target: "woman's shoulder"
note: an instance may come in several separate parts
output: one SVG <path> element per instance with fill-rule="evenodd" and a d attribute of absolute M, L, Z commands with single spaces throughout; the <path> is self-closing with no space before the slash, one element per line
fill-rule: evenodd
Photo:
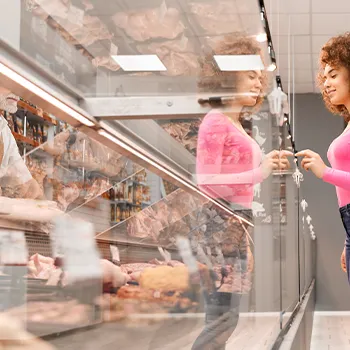
<path fill-rule="evenodd" d="M 206 114 L 201 124 L 202 127 L 206 126 L 207 127 L 213 127 L 218 128 L 222 127 L 222 128 L 226 129 L 228 124 L 229 124 L 229 120 L 227 116 L 220 111 L 216 110 L 213 110 Z"/>

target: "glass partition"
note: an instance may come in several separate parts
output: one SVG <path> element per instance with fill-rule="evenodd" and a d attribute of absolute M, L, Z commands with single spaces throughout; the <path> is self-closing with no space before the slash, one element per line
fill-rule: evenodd
<path fill-rule="evenodd" d="M 113 1 L 26 1 L 9 5 L 18 29 L 11 37 L 1 32 L 0 37 L 21 54 L 22 59 L 44 69 L 53 81 L 80 96 L 80 107 L 97 119 L 93 128 L 72 127 L 30 102 L 4 92 L 5 108 L 2 104 L 0 131 L 6 132 L 15 156 L 0 166 L 0 251 L 3 303 L 0 317 L 14 322 L 13 329 L 30 332 L 36 337 L 44 337 L 58 349 L 109 348 L 144 349 L 209 349 L 223 347 L 242 349 L 272 347 L 314 277 L 314 237 L 299 181 L 298 165 L 290 151 L 294 150 L 287 115 L 287 100 L 281 100 L 271 54 L 272 47 L 265 34 L 265 24 L 258 1 Z M 9 108 L 6 103 L 17 104 L 17 110 Z"/>

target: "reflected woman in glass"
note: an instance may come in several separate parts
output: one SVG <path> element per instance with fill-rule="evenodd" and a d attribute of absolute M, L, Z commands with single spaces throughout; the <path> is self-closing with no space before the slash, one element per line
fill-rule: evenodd
<path fill-rule="evenodd" d="M 332 38 L 322 47 L 319 59 L 319 64 L 318 83 L 327 109 L 334 114 L 342 115 L 346 123 L 346 127 L 342 134 L 333 141 L 330 146 L 327 154 L 331 167 L 327 167 L 319 154 L 311 150 L 303 150 L 296 155 L 303 157 L 301 164 L 304 169 L 308 171 L 311 170 L 314 175 L 322 180 L 335 186 L 336 190 L 341 218 L 346 232 L 346 236 L 345 245 L 341 259 L 341 265 L 346 267 L 349 282 L 350 284 L 350 132 L 349 134 L 350 125 L 350 32 L 343 35 L 337 36 Z"/>
<path fill-rule="evenodd" d="M 242 124 L 244 116 L 258 110 L 263 101 L 263 97 L 267 84 L 267 77 L 264 71 L 261 48 L 256 40 L 238 33 L 226 37 L 215 47 L 214 52 L 202 62 L 199 91 L 214 97 L 207 100 L 203 98 L 200 102 L 209 104 L 212 109 L 203 119 L 199 131 L 197 149 L 197 180 L 199 187 L 213 198 L 226 200 L 240 217 L 247 221 L 242 220 L 217 209 L 218 217 L 213 219 L 211 227 L 207 227 L 204 241 L 197 244 L 205 251 L 211 252 L 211 260 L 219 278 L 226 275 L 216 287 L 220 289 L 206 294 L 206 326 L 192 346 L 192 350 L 225 349 L 226 343 L 236 328 L 238 321 L 241 296 L 249 292 L 251 288 L 250 276 L 253 268 L 253 257 L 250 249 L 249 226 L 246 221 L 252 222 L 252 207 L 254 191 L 254 185 L 260 183 L 269 176 L 274 169 L 286 169 L 289 164 L 286 156 L 292 154 L 286 151 L 281 152 L 274 150 L 263 157 L 259 144 L 247 133 Z M 237 66 L 230 71 L 222 71 L 216 61 L 214 55 L 228 55 L 233 59 L 237 58 Z"/>

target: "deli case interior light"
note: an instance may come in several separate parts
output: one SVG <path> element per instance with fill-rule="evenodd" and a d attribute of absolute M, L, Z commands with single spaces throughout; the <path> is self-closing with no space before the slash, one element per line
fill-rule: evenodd
<path fill-rule="evenodd" d="M 195 186 L 188 183 L 176 175 L 170 172 L 162 166 L 128 145 L 124 142 L 111 134 L 110 132 L 103 129 L 99 129 L 98 134 L 108 139 L 118 145 L 129 151 L 158 169 L 170 176 L 174 179 L 178 181 L 195 191 L 202 196 L 206 197 L 209 201 L 213 202 L 222 209 L 232 215 L 232 214 L 237 218 L 242 221 L 246 223 L 250 226 L 255 226 L 251 222 L 238 215 L 233 213 L 224 206 L 219 203 L 215 201 L 209 196 L 200 190 Z M 105 127 L 107 129 L 112 129 L 103 122 L 101 122 L 101 126 Z M 250 235 L 248 239 L 251 239 Z"/>
<path fill-rule="evenodd" d="M 265 33 L 261 33 L 257 35 L 256 36 L 256 40 L 261 43 L 266 42 L 267 40 L 267 34 Z"/>
<path fill-rule="evenodd" d="M 81 123 L 87 126 L 91 127 L 95 125 L 91 120 L 79 113 L 62 102 L 50 94 L 31 82 L 8 67 L 1 63 L 0 64 L 0 74 L 4 75 L 10 79 L 21 85 L 28 90 L 61 110 L 65 113 L 69 115 Z"/>
<path fill-rule="evenodd" d="M 112 55 L 112 57 L 117 63 L 124 71 L 166 71 L 167 69 L 157 55 Z"/>
<path fill-rule="evenodd" d="M 264 70 L 264 65 L 259 55 L 214 55 L 214 58 L 218 66 L 221 71 L 241 71 L 260 70 Z"/>

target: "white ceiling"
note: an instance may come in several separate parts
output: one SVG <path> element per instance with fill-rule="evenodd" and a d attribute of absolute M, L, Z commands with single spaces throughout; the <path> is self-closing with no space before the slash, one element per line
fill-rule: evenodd
<path fill-rule="evenodd" d="M 315 84 L 315 78 L 318 67 L 318 55 L 322 46 L 330 37 L 350 31 L 350 0 L 265 0 L 265 4 L 267 12 L 273 43 L 277 58 L 278 72 L 281 76 L 284 90 L 293 92 L 293 66 L 295 67 L 294 72 L 294 91 L 297 93 L 311 92 L 318 93 L 319 91 Z"/>

